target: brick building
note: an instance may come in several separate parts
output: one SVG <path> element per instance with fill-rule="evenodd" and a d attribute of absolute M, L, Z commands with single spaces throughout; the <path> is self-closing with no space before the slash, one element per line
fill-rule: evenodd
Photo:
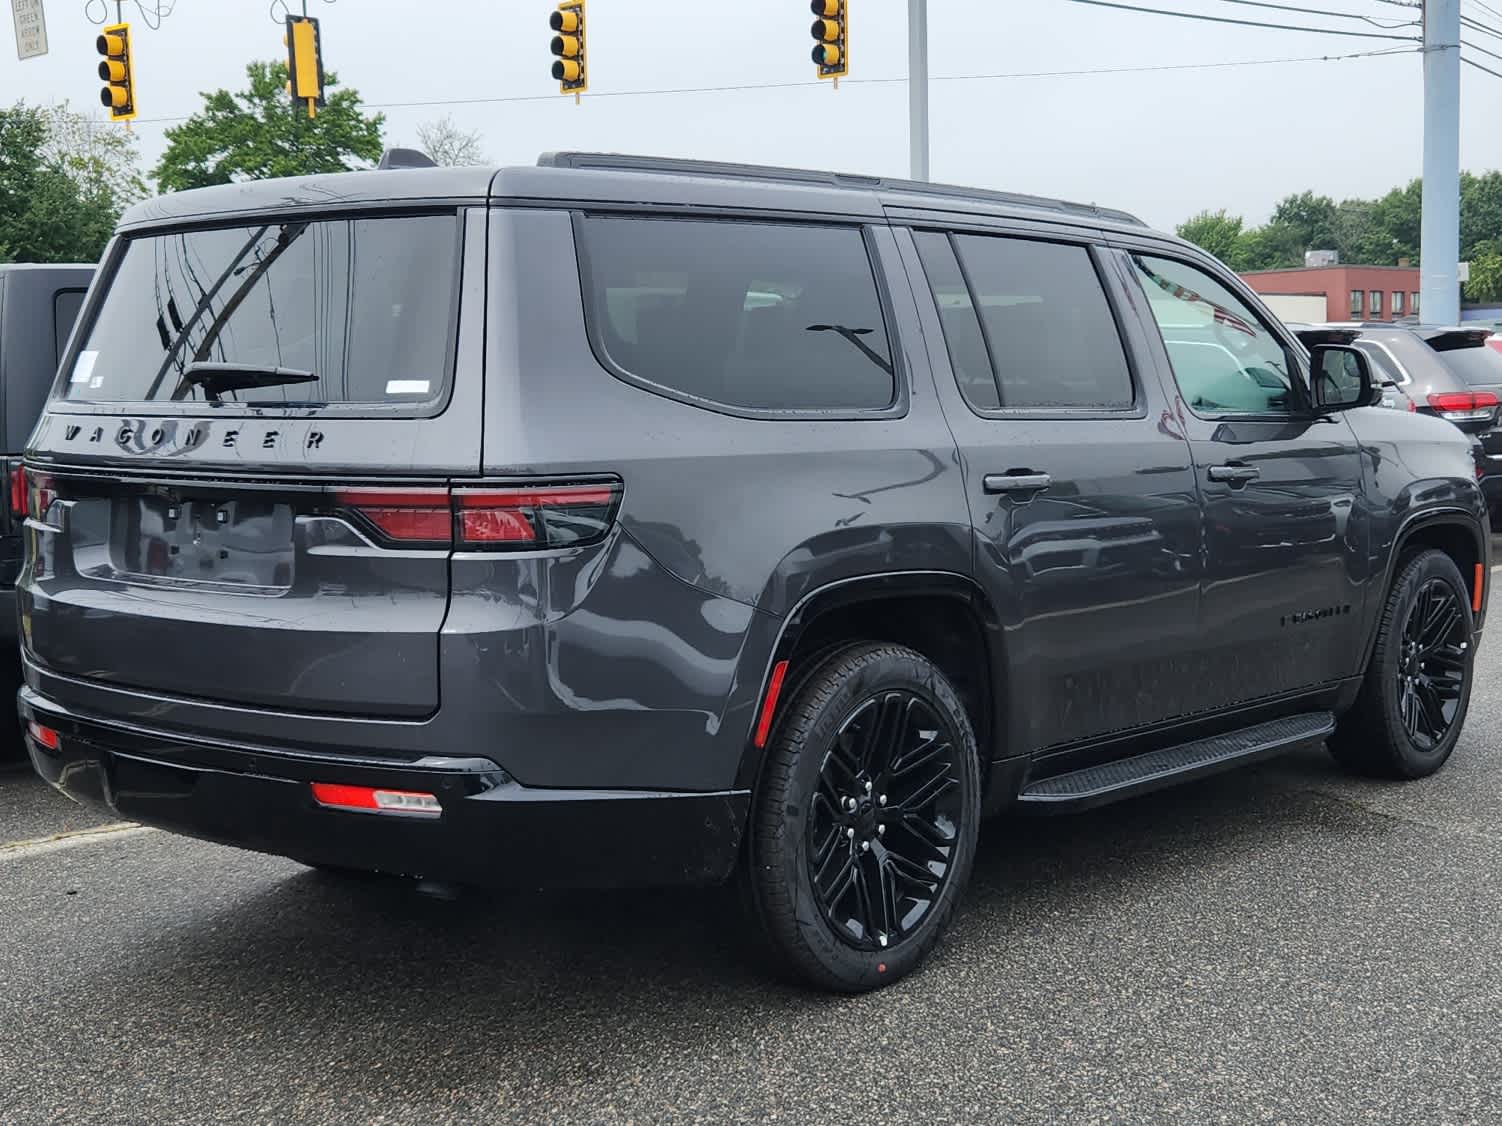
<path fill-rule="evenodd" d="M 1288 319 L 1337 321 L 1390 320 L 1418 317 L 1420 272 L 1416 266 L 1390 266 L 1330 265 L 1243 273 L 1241 278 L 1257 293 L 1264 296 L 1275 313 Z M 1321 318 L 1302 313 L 1292 316 L 1284 309 L 1318 308 L 1304 298 L 1324 297 L 1325 311 Z M 1281 303 L 1277 298 L 1289 299 Z"/>

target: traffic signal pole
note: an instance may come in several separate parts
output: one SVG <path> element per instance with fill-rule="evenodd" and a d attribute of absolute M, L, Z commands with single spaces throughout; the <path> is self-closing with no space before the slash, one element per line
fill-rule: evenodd
<path fill-rule="evenodd" d="M 909 44 L 910 173 L 911 179 L 926 182 L 929 178 L 928 36 L 927 0 L 908 0 Z"/>
<path fill-rule="evenodd" d="M 1459 90 L 1460 60 L 1460 0 L 1423 0 L 1424 135 L 1421 240 L 1420 319 L 1428 324 L 1449 325 L 1460 323 L 1458 268 L 1459 246 Z"/>

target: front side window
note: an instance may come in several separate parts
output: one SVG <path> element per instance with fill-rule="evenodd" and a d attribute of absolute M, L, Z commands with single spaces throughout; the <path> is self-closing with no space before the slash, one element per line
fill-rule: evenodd
<path fill-rule="evenodd" d="M 887 408 L 896 398 L 892 354 L 872 266 L 861 231 L 857 228 L 718 220 L 658 219 L 591 216 L 579 220 L 580 246 L 591 329 L 603 357 L 621 376 L 667 394 L 752 411 L 866 411 Z"/>
<path fill-rule="evenodd" d="M 1364 309 L 1363 298 L 1363 291 L 1353 289 L 1350 293 L 1350 314 L 1353 319 L 1362 319 Z"/>
<path fill-rule="evenodd" d="M 1182 397 L 1190 408 L 1200 415 L 1286 413 L 1295 406 L 1290 358 L 1283 346 L 1241 299 L 1204 270 L 1180 262 L 1135 254 L 1136 273 L 1160 330 Z"/>
<path fill-rule="evenodd" d="M 60 393 L 65 399 L 94 402 L 216 402 L 276 406 L 281 404 L 340 403 L 390 406 L 431 404 L 445 390 L 458 263 L 458 217 L 450 214 L 330 220 L 282 219 L 261 224 L 138 235 L 130 239 Z"/>
<path fill-rule="evenodd" d="M 1123 410 L 1135 401 L 1131 376 L 1115 321 L 1087 247 L 1004 237 L 920 233 L 916 238 L 938 302 L 946 340 L 962 391 L 974 406 L 1037 410 Z"/>
<path fill-rule="evenodd" d="M 1372 317 L 1380 319 L 1383 315 L 1383 291 L 1373 289 L 1370 293 L 1370 312 Z"/>

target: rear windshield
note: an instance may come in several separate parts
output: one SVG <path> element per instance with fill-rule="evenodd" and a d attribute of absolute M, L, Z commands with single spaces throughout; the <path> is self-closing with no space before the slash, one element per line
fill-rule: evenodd
<path fill-rule="evenodd" d="M 458 219 L 451 215 L 289 221 L 143 235 L 130 239 L 60 393 L 67 400 L 95 402 L 219 402 L 269 405 L 331 403 L 423 406 L 437 400 L 446 389 L 458 259 Z"/>
<path fill-rule="evenodd" d="M 1502 384 L 1502 354 L 1487 345 L 1444 350 L 1436 352 L 1440 359 L 1450 370 L 1469 385 L 1494 387 Z"/>

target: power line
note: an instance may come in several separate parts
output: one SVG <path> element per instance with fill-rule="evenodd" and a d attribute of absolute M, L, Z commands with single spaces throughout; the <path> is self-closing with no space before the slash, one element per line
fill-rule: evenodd
<path fill-rule="evenodd" d="M 1476 7 L 1498 19 L 1502 19 L 1502 11 L 1499 11 L 1481 0 L 1472 0 Z"/>
<path fill-rule="evenodd" d="M 1497 38 L 1502 39 L 1502 30 L 1499 30 L 1489 25 L 1462 15 L 1461 14 L 1460 19 L 1461 24 L 1465 26 L 1492 36 Z"/>
<path fill-rule="evenodd" d="M 1396 35 L 1378 32 L 1353 31 L 1297 25 L 1279 24 L 1245 20 L 1172 10 L 1142 7 L 1106 0 L 1069 0 L 1071 2 L 1128 11 L 1234 25 L 1361 38 L 1413 41 L 1419 41 L 1419 37 L 1406 35 Z"/>
<path fill-rule="evenodd" d="M 1343 18 L 1362 21 L 1381 28 L 1391 29 L 1418 25 L 1419 21 L 1412 20 L 1401 23 L 1387 23 L 1371 16 L 1270 2 L 1266 0 L 1221 0 L 1219 2 L 1335 18 Z"/>
<path fill-rule="evenodd" d="M 1462 38 L 1461 42 L 1463 46 L 1470 49 L 1481 53 L 1495 59 L 1502 60 L 1502 54 L 1501 54 L 1480 46 Z"/>
<path fill-rule="evenodd" d="M 1331 55 L 1288 57 L 1181 64 L 1161 64 L 1091 68 L 1053 71 L 931 76 L 931 82 L 957 82 L 1069 77 L 1134 73 L 1167 72 L 1320 62 L 1333 62 L 1416 53 L 1419 48 L 1390 48 Z M 586 99 L 733 92 L 824 87 L 822 81 L 787 82 L 595 92 L 584 95 Z M 443 99 L 365 104 L 363 108 L 375 110 L 560 101 L 556 94 Z M 907 77 L 842 79 L 842 85 L 882 85 L 906 83 Z M 165 124 L 187 121 L 188 115 L 136 119 L 136 124 Z"/>
<path fill-rule="evenodd" d="M 1464 56 L 1460 57 L 1462 62 L 1495 77 L 1502 79 L 1502 72 L 1497 71 L 1478 63 Z"/>

